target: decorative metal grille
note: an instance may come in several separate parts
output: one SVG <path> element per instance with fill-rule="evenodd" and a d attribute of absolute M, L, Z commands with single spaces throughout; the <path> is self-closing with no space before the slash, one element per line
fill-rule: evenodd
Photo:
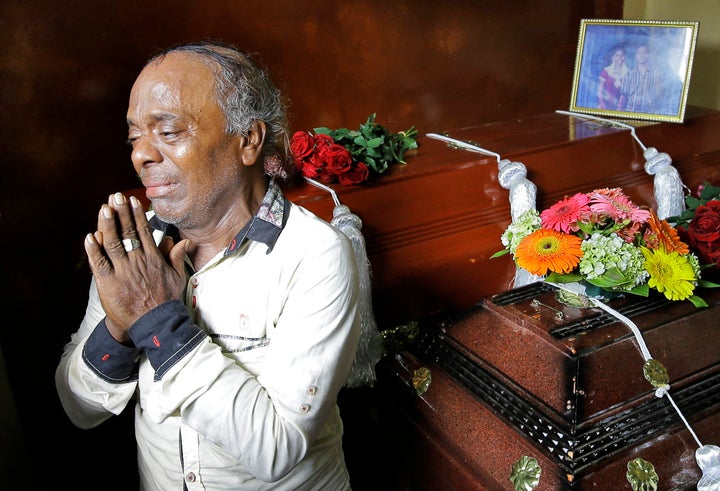
<path fill-rule="evenodd" d="M 539 448 L 565 472 L 571 484 L 573 476 L 644 440 L 650 439 L 660 433 L 668 432 L 672 427 L 681 423 L 679 416 L 667 399 L 653 397 L 623 412 L 610 417 L 590 426 L 577 425 L 574 421 L 567 421 L 563 417 L 529 401 L 520 395 L 520 390 L 503 381 L 495 371 L 438 328 L 423 328 L 415 344 L 408 349 L 420 359 L 434 362 L 447 372 L 453 379 L 477 400 L 488 407 L 516 431 Z M 672 392 L 673 399 L 688 419 L 720 402 L 720 373 L 714 373 L 701 380 Z M 636 313 L 658 307 L 653 304 L 649 306 L 628 308 L 628 313 Z M 590 328 L 595 328 L 610 320 L 599 314 Z M 537 289 L 533 295 L 519 294 L 527 300 L 537 293 Z M 652 394 L 652 389 L 649 385 L 648 394 Z"/>

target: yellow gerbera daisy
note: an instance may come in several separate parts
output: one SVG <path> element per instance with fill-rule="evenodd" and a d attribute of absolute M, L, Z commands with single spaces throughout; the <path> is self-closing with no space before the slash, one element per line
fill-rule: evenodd
<path fill-rule="evenodd" d="M 685 300 L 693 294 L 696 278 L 694 269 L 686 256 L 679 254 L 675 251 L 667 253 L 662 247 L 653 251 L 644 247 L 641 250 L 646 260 L 645 267 L 650 276 L 648 283 L 649 287 L 654 288 L 665 295 L 668 300 Z"/>
<path fill-rule="evenodd" d="M 582 239 L 574 235 L 565 234 L 554 230 L 540 229 L 525 237 L 518 245 L 515 252 L 516 264 L 534 275 L 543 276 L 550 271 L 562 274 L 571 272 L 578 264 L 583 254 L 581 247 Z"/>

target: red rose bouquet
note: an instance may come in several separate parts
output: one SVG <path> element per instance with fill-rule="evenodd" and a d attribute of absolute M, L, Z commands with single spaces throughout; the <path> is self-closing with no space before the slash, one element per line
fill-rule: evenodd
<path fill-rule="evenodd" d="M 698 256 L 702 264 L 711 269 L 707 272 L 715 276 L 720 275 L 720 188 L 706 183 L 700 186 L 695 196 L 689 195 L 685 197 L 686 209 L 680 216 L 667 218 L 670 222 L 674 224 L 682 238 Z"/>
<path fill-rule="evenodd" d="M 291 152 L 303 176 L 326 183 L 338 182 L 343 185 L 354 185 L 362 183 L 372 176 L 384 173 L 394 163 L 405 163 L 404 158 L 406 152 L 417 147 L 417 131 L 414 126 L 403 132 L 393 133 L 375 121 L 374 113 L 356 131 L 345 128 L 331 130 L 325 127 L 314 128 L 313 132 L 299 131 L 295 132 L 290 143 Z"/>

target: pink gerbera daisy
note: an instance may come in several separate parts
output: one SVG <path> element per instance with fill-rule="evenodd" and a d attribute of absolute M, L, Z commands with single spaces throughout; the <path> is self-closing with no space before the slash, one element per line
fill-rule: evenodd
<path fill-rule="evenodd" d="M 571 197 L 563 199 L 541 213 L 542 224 L 543 228 L 550 229 L 568 234 L 579 231 L 578 222 L 585 220 L 590 216 L 590 209 L 588 205 L 589 199 L 585 193 L 578 193 Z"/>
<path fill-rule="evenodd" d="M 590 208 L 595 214 L 606 216 L 616 222 L 620 222 L 627 220 L 638 223 L 645 223 L 650 216 L 650 211 L 642 209 L 636 205 L 624 194 L 620 188 L 605 188 L 603 189 L 598 189 L 590 193 Z"/>

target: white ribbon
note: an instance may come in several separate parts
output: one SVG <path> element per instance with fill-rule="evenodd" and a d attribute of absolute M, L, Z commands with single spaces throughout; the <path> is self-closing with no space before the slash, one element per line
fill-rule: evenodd
<path fill-rule="evenodd" d="M 713 445 L 703 445 L 698 438 L 680 409 L 670 395 L 668 386 L 656 388 L 655 394 L 657 398 L 665 396 L 674 408 L 699 447 L 696 451 L 696 461 L 704 474 L 697 485 L 698 491 L 720 491 L 720 448 Z M 578 283 L 570 283 L 562 284 L 546 282 L 551 285 L 574 294 L 585 296 L 592 304 L 608 313 L 629 327 L 635 337 L 645 362 L 652 358 L 639 329 L 630 319 L 613 309 L 597 298 L 587 296 L 584 286 Z"/>

